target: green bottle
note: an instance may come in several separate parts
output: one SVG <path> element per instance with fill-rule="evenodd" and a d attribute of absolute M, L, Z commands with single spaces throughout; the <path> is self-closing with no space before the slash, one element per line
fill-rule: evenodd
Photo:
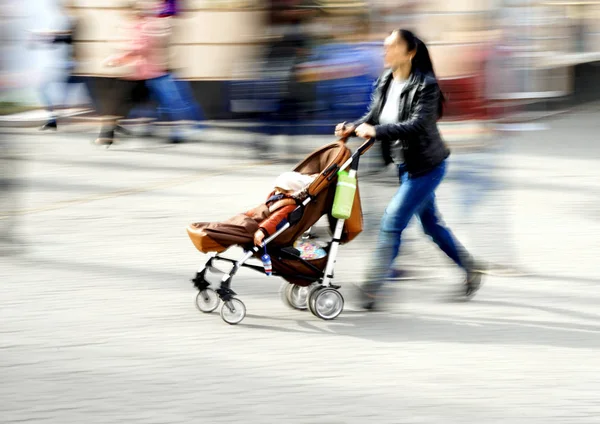
<path fill-rule="evenodd" d="M 337 219 L 346 219 L 350 218 L 357 186 L 357 181 L 356 177 L 350 176 L 346 171 L 340 171 L 338 174 L 338 179 L 335 196 L 334 198 L 332 212 L 333 217 Z"/>

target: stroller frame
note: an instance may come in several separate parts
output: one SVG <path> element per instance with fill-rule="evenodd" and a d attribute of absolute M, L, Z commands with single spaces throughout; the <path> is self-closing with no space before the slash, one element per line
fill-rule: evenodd
<path fill-rule="evenodd" d="M 223 320 L 229 324 L 234 325 L 242 321 L 246 314 L 246 308 L 243 302 L 237 298 L 237 294 L 231 289 L 231 282 L 233 278 L 242 267 L 264 272 L 263 267 L 246 263 L 253 257 L 281 234 L 301 220 L 304 208 L 314 199 L 310 195 L 289 214 L 287 221 L 280 229 L 270 236 L 259 246 L 255 246 L 244 254 L 238 261 L 212 253 L 210 259 L 200 268 L 192 281 L 199 292 L 196 298 L 196 306 L 201 312 L 210 313 L 217 309 L 221 300 L 223 304 L 220 314 Z M 305 279 L 311 285 L 303 287 L 290 283 L 284 291 L 283 300 L 291 307 L 299 310 L 308 309 L 316 316 L 325 320 L 331 320 L 337 318 L 343 310 L 344 298 L 338 290 L 341 286 L 333 285 L 334 271 L 344 226 L 345 220 L 337 219 L 331 242 L 328 248 L 328 258 L 326 268 L 322 271 L 306 261 L 281 248 L 277 252 L 292 257 L 315 271 L 320 276 L 316 278 L 299 275 L 293 277 L 300 279 Z M 374 143 L 375 139 L 368 139 L 357 149 L 344 164 L 325 171 L 331 175 L 349 168 L 349 176 L 355 177 L 358 171 L 360 157 L 370 149 Z M 210 289 L 211 283 L 206 280 L 206 274 L 208 270 L 223 274 L 220 283 L 220 287 L 216 290 Z M 216 261 L 226 262 L 232 265 L 231 270 L 227 273 L 213 266 Z M 274 271 L 273 276 L 279 275 Z M 342 139 L 343 143 L 348 139 Z"/>

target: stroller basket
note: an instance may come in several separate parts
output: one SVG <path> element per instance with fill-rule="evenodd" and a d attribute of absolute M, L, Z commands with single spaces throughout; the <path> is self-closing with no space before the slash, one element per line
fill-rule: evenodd
<path fill-rule="evenodd" d="M 316 259 L 302 259 L 298 253 L 290 253 L 287 249 L 283 249 L 271 254 L 274 275 L 281 277 L 290 283 L 303 287 L 311 284 L 321 279 L 328 260 L 328 256 Z"/>

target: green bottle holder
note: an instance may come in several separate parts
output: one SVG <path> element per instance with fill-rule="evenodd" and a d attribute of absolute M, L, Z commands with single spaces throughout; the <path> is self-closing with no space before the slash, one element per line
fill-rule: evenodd
<path fill-rule="evenodd" d="M 340 171 L 338 174 L 338 180 L 332 210 L 332 216 L 337 219 L 346 219 L 350 218 L 357 186 L 357 179 L 354 177 L 350 177 L 348 173 L 344 171 Z"/>

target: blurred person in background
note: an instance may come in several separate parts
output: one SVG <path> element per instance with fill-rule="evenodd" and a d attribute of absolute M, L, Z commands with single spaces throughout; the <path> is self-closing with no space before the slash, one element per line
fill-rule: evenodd
<path fill-rule="evenodd" d="M 439 133 L 437 122 L 443 113 L 444 97 L 440 90 L 426 45 L 409 30 L 397 30 L 387 37 L 384 45 L 386 70 L 377 82 L 369 110 L 361 119 L 351 125 L 339 124 L 335 132 L 338 137 L 347 137 L 353 134 L 365 139 L 374 138 L 382 143 L 389 143 L 391 153 L 398 167 L 402 184 L 387 207 L 382 220 L 375 255 L 360 291 L 363 308 L 374 309 L 381 288 L 393 272 L 392 265 L 399 252 L 402 234 L 414 215 L 418 217 L 424 230 L 447 256 L 466 272 L 466 278 L 460 295 L 470 298 L 479 289 L 481 282 L 480 267 L 471 256 L 455 239 L 449 229 L 444 226 L 437 209 L 435 191 L 446 173 L 446 160 L 450 153 Z"/>
<path fill-rule="evenodd" d="M 172 66 L 168 66 L 168 72 L 175 83 L 181 100 L 186 110 L 187 119 L 195 121 L 195 129 L 203 128 L 202 122 L 205 117 L 202 108 L 195 99 L 192 88 L 188 81 L 177 78 L 177 70 Z M 173 0 L 163 0 L 157 15 L 160 18 L 168 20 L 170 26 L 173 27 L 177 24 L 173 20 L 180 16 L 179 11 L 179 1 Z M 132 103 L 139 103 L 139 102 L 152 99 L 148 90 L 143 87 L 138 86 L 136 91 L 140 94 L 135 96 Z M 156 111 L 157 120 L 159 120 L 166 114 L 168 118 L 168 111 L 159 106 Z M 144 133 L 145 136 L 152 136 L 153 132 L 153 126 L 151 122 L 147 127 Z"/>
<path fill-rule="evenodd" d="M 22 245 L 15 236 L 17 225 L 17 215 L 15 211 L 18 205 L 18 179 L 20 168 L 20 160 L 17 149 L 18 143 L 14 142 L 15 137 L 9 137 L 0 127 L 0 256 L 19 253 L 22 249 Z M 10 26 L 10 21 L 18 17 L 19 13 L 12 0 L 0 0 L 0 95 L 4 96 L 6 92 L 14 87 L 17 80 L 8 71 L 13 71 L 9 63 L 10 50 L 16 48 L 16 37 Z"/>
<path fill-rule="evenodd" d="M 142 90 L 147 89 L 150 95 L 158 101 L 160 107 L 165 110 L 174 126 L 170 138 L 170 143 L 178 143 L 182 141 L 178 122 L 185 118 L 187 109 L 174 79 L 168 71 L 169 55 L 169 42 L 171 34 L 171 24 L 169 19 L 159 18 L 158 13 L 162 3 L 156 0 L 139 0 L 134 2 L 132 10 L 133 14 L 133 19 L 130 37 L 131 41 L 123 53 L 107 58 L 104 63 L 110 67 L 131 65 L 133 69 L 121 78 L 126 80 L 136 82 L 134 90 Z M 117 87 L 105 111 L 105 115 L 116 116 L 108 124 L 104 125 L 95 144 L 104 145 L 111 145 L 114 141 L 114 136 L 118 117 L 126 116 L 138 97 L 130 92 Z"/>
<path fill-rule="evenodd" d="M 19 158 L 15 146 L 10 142 L 10 138 L 0 129 L 0 255 L 8 253 L 15 253 L 19 244 L 15 238 L 15 232 L 17 225 L 17 218 L 15 210 L 18 202 L 18 184 Z"/>
<path fill-rule="evenodd" d="M 62 11 L 67 18 L 67 29 L 60 31 L 38 31 L 32 32 L 38 41 L 51 44 L 51 45 L 64 44 L 68 46 L 67 55 L 60 63 L 59 68 L 64 85 L 62 102 L 59 104 L 64 108 L 67 104 L 68 97 L 73 87 L 81 84 L 85 85 L 89 94 L 90 99 L 94 102 L 88 78 L 76 75 L 75 72 L 77 66 L 78 56 L 77 47 L 75 42 L 79 27 L 78 9 L 74 7 L 71 0 L 62 0 L 60 3 L 62 7 Z M 55 112 L 55 108 L 50 93 L 50 88 L 57 81 L 52 77 L 48 79 L 45 79 L 40 88 L 40 92 L 44 105 L 50 114 L 50 118 L 40 130 L 57 130 L 57 116 Z"/>
<path fill-rule="evenodd" d="M 195 99 L 192 89 L 188 81 L 177 78 L 177 71 L 172 68 L 174 67 L 169 67 L 169 72 L 175 81 L 180 97 L 186 108 L 189 119 L 196 121 L 196 126 L 197 128 L 201 126 L 200 122 L 204 120 L 204 114 L 202 109 Z M 181 0 L 164 0 L 160 11 L 158 15 L 161 18 L 173 19 L 179 17 L 179 4 Z"/>
<path fill-rule="evenodd" d="M 311 52 L 311 38 L 307 25 L 316 13 L 312 8 L 313 4 L 312 0 L 269 0 L 269 4 L 271 41 L 268 47 L 266 63 L 267 70 L 271 69 L 287 76 L 281 87 L 278 109 L 269 117 L 272 124 L 270 136 L 282 135 L 293 136 L 298 134 L 298 126 L 311 110 L 316 94 L 314 84 L 308 83 L 301 80 L 298 73 L 299 66 L 308 59 Z M 288 152 L 293 155 L 293 148 L 292 141 L 288 140 Z"/>

